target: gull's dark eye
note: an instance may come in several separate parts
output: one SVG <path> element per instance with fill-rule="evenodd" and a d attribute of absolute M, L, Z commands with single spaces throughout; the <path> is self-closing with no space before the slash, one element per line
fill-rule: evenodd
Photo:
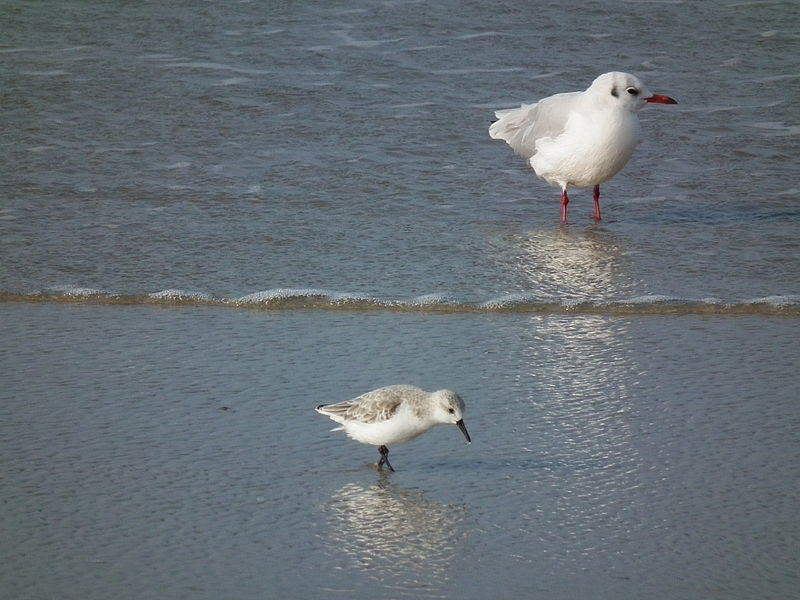
<path fill-rule="evenodd" d="M 626 92 L 630 95 L 634 96 L 638 95 L 639 91 L 639 90 L 634 87 L 628 87 L 626 90 Z"/>

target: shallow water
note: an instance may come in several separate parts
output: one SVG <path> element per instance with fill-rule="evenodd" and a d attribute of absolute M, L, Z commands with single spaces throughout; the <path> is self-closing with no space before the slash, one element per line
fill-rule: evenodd
<path fill-rule="evenodd" d="M 798 241 L 798 9 L 795 2 L 589 2 L 568 7 L 539 2 L 345 2 L 96 5 L 79 2 L 6 3 L 0 10 L 0 70 L 6 126 L 0 130 L 0 482 L 0 578 L 3 596 L 18 598 L 487 598 L 790 598 L 800 594 L 798 483 L 800 256 Z M 643 141 L 627 168 L 602 188 L 603 223 L 595 225 L 589 190 L 574 191 L 569 226 L 559 226 L 559 194 L 487 133 L 493 110 L 584 87 L 598 74 L 612 69 L 635 72 L 652 89 L 681 103 L 642 110 Z M 376 450 L 348 440 L 312 408 L 393 383 L 455 389 L 466 399 L 470 446 L 456 428 L 440 428 L 392 451 L 393 475 L 375 472 Z"/>
<path fill-rule="evenodd" d="M 202 597 L 485 597 L 495 594 L 554 598 L 639 596 L 643 591 L 656 597 L 789 597 L 798 586 L 797 453 L 798 320 L 772 317 L 536 315 L 439 315 L 297 311 L 282 313 L 220 310 L 8 304 L 2 308 L 7 338 L 21 342 L 3 351 L 5 401 L 2 405 L 4 584 L 13 597 Z M 457 387 L 465 400 L 473 444 L 467 446 L 457 428 L 443 427 L 391 452 L 396 474 L 375 472 L 376 449 L 351 442 L 312 410 L 316 403 L 338 401 L 396 380 L 433 388 Z"/>

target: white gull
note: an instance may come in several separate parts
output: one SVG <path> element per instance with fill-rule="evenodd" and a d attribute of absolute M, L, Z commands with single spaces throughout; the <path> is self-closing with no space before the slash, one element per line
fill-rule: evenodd
<path fill-rule="evenodd" d="M 327 416 L 342 426 L 333 430 L 344 430 L 349 437 L 362 443 L 377 446 L 382 457 L 378 463 L 379 470 L 385 464 L 390 470 L 394 471 L 388 460 L 388 446 L 408 442 L 439 424 L 456 424 L 470 443 L 471 439 L 463 422 L 464 404 L 460 396 L 451 390 L 426 391 L 410 385 L 393 385 L 371 391 L 351 400 L 335 404 L 321 405 L 316 408 L 317 412 Z"/>
<path fill-rule="evenodd" d="M 599 75 L 585 91 L 558 94 L 547 97 L 534 104 L 523 104 L 520 108 L 496 111 L 497 120 L 488 128 L 491 138 L 505 140 L 516 153 L 526 159 L 540 178 L 562 188 L 562 223 L 567 223 L 568 186 L 593 188 L 596 221 L 601 219 L 599 204 L 600 184 L 609 180 L 625 166 L 639 141 L 640 125 L 637 113 L 646 103 L 677 104 L 676 100 L 664 95 L 653 94 L 633 75 L 621 72 L 611 72 Z"/>

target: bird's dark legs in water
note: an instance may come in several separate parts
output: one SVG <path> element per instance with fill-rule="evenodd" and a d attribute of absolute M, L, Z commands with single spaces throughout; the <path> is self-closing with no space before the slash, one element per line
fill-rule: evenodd
<path fill-rule="evenodd" d="M 562 191 L 561 204 L 561 208 L 562 224 L 567 224 L 567 207 L 569 200 L 566 189 L 565 187 Z"/>
<path fill-rule="evenodd" d="M 599 202 L 600 192 L 600 188 L 599 184 L 594 186 L 593 190 L 593 194 L 595 210 L 595 220 L 599 221 L 602 220 L 600 210 Z"/>
<path fill-rule="evenodd" d="M 388 467 L 390 471 L 395 472 L 388 460 L 388 456 L 389 452 L 388 448 L 384 445 L 383 445 L 378 448 L 381 455 L 381 458 L 378 463 L 378 469 L 380 470 L 384 464 Z"/>

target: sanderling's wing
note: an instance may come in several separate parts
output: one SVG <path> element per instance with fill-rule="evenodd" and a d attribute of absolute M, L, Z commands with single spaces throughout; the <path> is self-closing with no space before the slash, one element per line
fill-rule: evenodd
<path fill-rule="evenodd" d="M 369 392 L 352 400 L 330 405 L 320 405 L 316 410 L 320 413 L 328 416 L 333 420 L 339 423 L 353 422 L 370 423 L 378 423 L 392 418 L 403 401 L 404 386 L 391 386 Z"/>

